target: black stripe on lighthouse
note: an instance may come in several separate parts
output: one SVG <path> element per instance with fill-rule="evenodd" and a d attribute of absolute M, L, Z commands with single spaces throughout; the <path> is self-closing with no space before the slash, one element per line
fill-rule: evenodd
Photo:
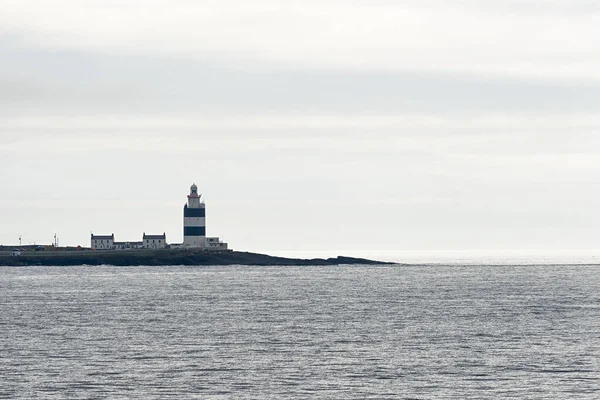
<path fill-rule="evenodd" d="M 184 227 L 184 236 L 205 236 L 206 234 L 206 227 L 203 226 L 199 227 L 188 226 Z"/>
<path fill-rule="evenodd" d="M 184 217 L 205 217 L 205 208 L 191 208 L 188 207 L 184 208 Z"/>

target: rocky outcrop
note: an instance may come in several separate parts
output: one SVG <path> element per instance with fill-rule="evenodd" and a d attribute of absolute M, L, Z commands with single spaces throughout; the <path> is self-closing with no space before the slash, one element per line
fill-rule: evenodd
<path fill-rule="evenodd" d="M 323 259 L 298 259 L 270 256 L 265 254 L 231 251 L 176 250 L 146 250 L 144 251 L 104 251 L 34 252 L 25 252 L 20 256 L 12 257 L 8 255 L 0 256 L 0 265 L 9 266 L 22 266 L 37 265 L 58 266 L 91 265 L 138 266 L 183 265 L 252 265 L 275 266 L 288 265 L 292 266 L 357 264 L 370 265 L 388 264 L 382 262 L 364 259 L 339 256 L 335 258 Z"/>

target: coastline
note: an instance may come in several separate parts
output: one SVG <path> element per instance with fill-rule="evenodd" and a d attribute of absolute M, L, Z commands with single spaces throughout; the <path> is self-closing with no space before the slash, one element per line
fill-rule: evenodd
<path fill-rule="evenodd" d="M 203 250 L 163 249 L 159 250 L 127 251 L 62 251 L 24 252 L 21 256 L 0 255 L 0 266 L 64 266 L 87 265 L 135 266 L 184 265 L 195 265 L 199 266 L 212 265 L 280 266 L 357 265 L 388 265 L 392 263 L 367 259 L 341 256 L 333 258 L 315 258 L 309 259 L 281 257 L 251 252 Z"/>

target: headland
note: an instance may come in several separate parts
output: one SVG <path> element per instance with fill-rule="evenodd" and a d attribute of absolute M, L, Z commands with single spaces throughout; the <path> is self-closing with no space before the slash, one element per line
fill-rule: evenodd
<path fill-rule="evenodd" d="M 59 247 L 57 235 L 54 235 L 54 242 L 51 246 L 37 245 L 21 245 L 21 236 L 19 236 L 19 246 L 0 246 L 0 266 L 29 266 L 33 265 L 46 266 L 102 265 L 125 266 L 218 265 L 258 265 L 271 266 L 294 265 L 298 266 L 309 265 L 326 265 L 359 264 L 375 265 L 388 263 L 364 259 L 339 256 L 335 258 L 298 259 L 272 256 L 257 253 L 234 251 L 218 237 L 207 237 L 206 232 L 206 205 L 202 199 L 196 184 L 192 184 L 186 202 L 183 207 L 183 243 L 168 243 L 166 233 L 158 234 L 149 234 L 143 233 L 141 241 L 115 241 L 115 234 L 90 235 L 90 247 Z"/>
<path fill-rule="evenodd" d="M 365 259 L 340 256 L 333 258 L 298 259 L 272 256 L 264 254 L 226 250 L 180 249 L 169 249 L 117 251 L 101 251 L 71 248 L 63 249 L 58 248 L 52 251 L 22 251 L 19 256 L 11 255 L 11 251 L 0 251 L 0 266 L 64 266 L 87 265 L 138 266 L 163 266 L 184 265 L 195 266 L 218 265 L 273 266 L 310 266 L 343 265 L 384 265 L 389 263 Z"/>

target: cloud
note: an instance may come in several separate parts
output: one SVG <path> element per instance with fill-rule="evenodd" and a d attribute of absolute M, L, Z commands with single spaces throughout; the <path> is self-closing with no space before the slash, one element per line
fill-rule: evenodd
<path fill-rule="evenodd" d="M 350 69 L 397 72 L 421 71 L 465 74 L 480 77 L 502 77 L 580 81 L 599 80 L 600 58 L 596 50 L 600 16 L 597 6 L 587 1 L 551 2 L 490 2 L 400 1 L 356 2 L 324 1 L 286 2 L 271 0 L 250 3 L 237 0 L 192 2 L 188 1 L 108 2 L 64 0 L 51 2 L 20 1 L 3 1 L 1 21 L 5 32 L 21 35 L 31 44 L 64 49 L 89 49 L 112 54 L 182 55 L 187 58 L 222 57 L 234 64 L 253 63 L 310 69 Z"/>
<path fill-rule="evenodd" d="M 218 1 L 6 1 L 0 7 L 0 185 L 5 189 L 0 204 L 4 210 L 0 242 L 11 241 L 17 231 L 46 239 L 60 226 L 66 243 L 85 243 L 89 230 L 120 232 L 118 237 L 137 238 L 142 230 L 166 231 L 175 242 L 181 231 L 181 203 L 191 182 L 196 181 L 210 200 L 211 232 L 228 236 L 236 248 L 433 248 L 493 248 L 542 244 L 547 247 L 593 245 L 599 175 L 600 131 L 598 67 L 598 5 L 588 1 L 448 2 L 439 0 L 403 1 Z"/>
<path fill-rule="evenodd" d="M 362 114 L 393 113 L 432 113 L 515 112 L 589 113 L 597 111 L 597 100 L 600 96 L 600 84 L 575 82 L 545 82 L 504 78 L 480 79 L 463 75 L 420 72 L 378 72 L 361 70 L 303 69 L 279 66 L 266 69 L 254 63 L 231 64 L 227 59 L 207 58 L 202 60 L 160 56 L 110 55 L 86 51 L 51 51 L 39 48 L 19 47 L 17 38 L 5 39 L 11 44 L 0 50 L 0 61 L 3 67 L 0 71 L 0 114 L 65 114 L 192 113 L 235 114 L 246 113 L 307 114 L 358 113 Z"/>

